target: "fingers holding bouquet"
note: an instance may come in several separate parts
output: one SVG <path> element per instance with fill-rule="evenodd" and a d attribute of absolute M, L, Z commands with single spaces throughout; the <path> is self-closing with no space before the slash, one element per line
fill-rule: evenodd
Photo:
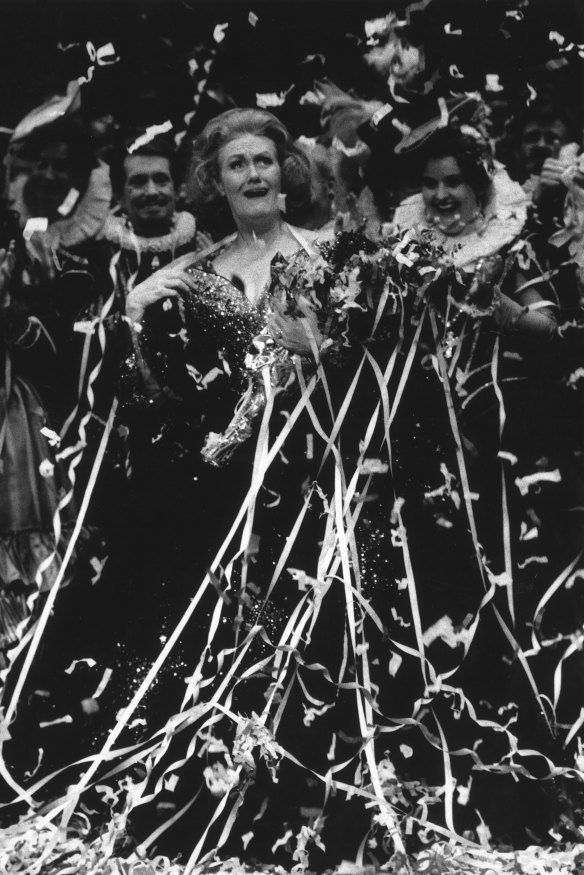
<path fill-rule="evenodd" d="M 283 295 L 273 296 L 270 303 L 270 313 L 268 317 L 268 326 L 269 332 L 277 344 L 285 348 L 293 354 L 318 358 L 319 351 L 324 340 L 324 336 L 319 327 L 318 316 L 313 304 L 302 294 L 295 298 L 295 309 L 300 312 L 294 314 L 287 306 Z"/>

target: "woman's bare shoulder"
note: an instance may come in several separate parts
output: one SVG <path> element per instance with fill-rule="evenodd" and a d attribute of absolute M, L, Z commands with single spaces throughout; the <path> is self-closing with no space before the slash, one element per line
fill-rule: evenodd
<path fill-rule="evenodd" d="M 333 223 L 330 223 L 318 229 L 307 229 L 294 226 L 290 226 L 295 236 L 303 238 L 307 243 L 312 244 L 323 242 L 327 242 L 333 239 L 335 231 Z"/>

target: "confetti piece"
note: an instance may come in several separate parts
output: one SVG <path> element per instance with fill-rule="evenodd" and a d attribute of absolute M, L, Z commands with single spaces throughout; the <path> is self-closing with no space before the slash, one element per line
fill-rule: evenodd
<path fill-rule="evenodd" d="M 300 105 L 311 105 L 318 106 L 323 104 L 325 99 L 323 95 L 318 92 L 309 90 L 299 98 Z M 312 141 L 316 145 L 316 138 L 311 138 L 301 135 L 297 141 Z"/>
<path fill-rule="evenodd" d="M 98 704 L 94 698 L 89 697 L 89 698 L 82 699 L 80 704 L 82 709 L 83 713 L 89 716 L 93 714 L 98 713 L 100 709 Z"/>
<path fill-rule="evenodd" d="M 213 33 L 213 38 L 216 43 L 221 43 L 225 38 L 227 30 L 229 26 L 228 22 L 220 24 L 218 24 L 215 27 Z"/>
<path fill-rule="evenodd" d="M 92 699 L 97 700 L 101 695 L 104 691 L 110 681 L 113 674 L 113 670 L 108 667 L 104 671 L 101 679 L 94 693 L 93 694 Z"/>
<path fill-rule="evenodd" d="M 466 806 L 469 801 L 470 792 L 472 784 L 472 776 L 467 785 L 458 784 L 456 789 L 457 791 L 457 800 L 459 805 Z"/>
<path fill-rule="evenodd" d="M 127 149 L 128 153 L 131 154 L 141 147 L 148 144 L 159 135 L 166 133 L 172 130 L 172 122 L 168 120 L 162 123 L 153 125 L 148 127 L 144 134 L 137 138 Z"/>
<path fill-rule="evenodd" d="M 260 108 L 265 109 L 280 106 L 284 104 L 287 92 L 282 92 L 278 93 L 256 93 L 256 105 Z"/>
<path fill-rule="evenodd" d="M 60 436 L 50 428 L 45 426 L 40 429 L 40 433 L 47 438 L 48 442 L 50 446 L 59 447 L 61 440 Z"/>
<path fill-rule="evenodd" d="M 58 209 L 59 214 L 63 216 L 69 215 L 75 206 L 80 196 L 80 192 L 76 189 L 72 187 Z"/>
<path fill-rule="evenodd" d="M 48 230 L 48 218 L 44 217 L 33 217 L 28 219 L 23 231 L 23 237 L 26 242 L 31 239 L 35 232 L 43 233 Z"/>
<path fill-rule="evenodd" d="M 486 74 L 486 81 L 485 88 L 487 92 L 495 93 L 502 92 L 504 89 L 500 83 L 500 79 L 499 74 Z"/>
<path fill-rule="evenodd" d="M 376 128 L 382 120 L 384 118 L 393 111 L 393 106 L 389 104 L 385 104 L 374 113 L 371 119 L 371 125 Z"/>
<path fill-rule="evenodd" d="M 364 142 L 360 141 L 353 147 L 346 146 L 338 137 L 334 137 L 331 146 L 338 151 L 349 157 L 356 157 L 368 152 L 368 147 Z"/>
<path fill-rule="evenodd" d="M 429 627 L 423 634 L 423 642 L 425 646 L 428 646 L 438 639 L 443 640 L 447 645 L 453 649 L 461 644 L 466 645 L 471 643 L 473 631 L 463 628 L 459 629 L 455 629 L 451 618 L 447 615 L 445 615 Z"/>
<path fill-rule="evenodd" d="M 457 66 L 453 64 L 449 68 L 449 72 L 452 77 L 456 79 L 464 79 L 464 76 L 460 71 Z"/>
<path fill-rule="evenodd" d="M 384 35 L 388 33 L 390 22 L 390 15 L 382 18 L 373 19 L 365 21 L 364 26 L 365 35 L 369 39 L 373 37 Z"/>
<path fill-rule="evenodd" d="M 98 65 L 105 66 L 117 63 L 119 59 L 113 44 L 110 42 L 99 47 L 96 51 L 96 58 Z"/>
<path fill-rule="evenodd" d="M 523 520 L 521 523 L 520 540 L 523 541 L 529 541 L 538 538 L 539 533 L 537 527 L 529 528 Z"/>
<path fill-rule="evenodd" d="M 518 568 L 523 569 L 531 564 L 541 564 L 539 565 L 549 564 L 549 559 L 545 556 L 531 556 L 526 559 L 522 562 L 518 562 Z"/>
<path fill-rule="evenodd" d="M 515 479 L 515 483 L 522 495 L 526 495 L 532 487 L 537 486 L 542 483 L 559 483 L 562 479 L 559 469 L 547 472 L 540 472 Z"/>
<path fill-rule="evenodd" d="M 288 829 L 283 836 L 279 839 L 273 844 L 271 849 L 271 853 L 274 854 L 277 849 L 284 846 L 294 837 L 294 832 L 290 829 Z"/>
<path fill-rule="evenodd" d="M 547 69 L 552 70 L 559 69 L 563 67 L 568 65 L 568 60 L 564 57 L 560 58 L 548 60 L 545 65 Z M 582 58 L 584 55 L 579 53 Z"/>
<path fill-rule="evenodd" d="M 254 27 L 256 26 L 259 20 L 258 16 L 252 11 L 250 11 L 248 15 L 248 21 L 251 26 Z"/>
<path fill-rule="evenodd" d="M 365 458 L 359 466 L 359 472 L 366 475 L 373 474 L 383 474 L 389 472 L 389 465 L 376 458 Z"/>
<path fill-rule="evenodd" d="M 325 56 L 321 53 L 311 54 L 307 56 L 299 63 L 304 64 L 310 63 L 316 60 L 320 61 L 323 65 L 325 62 Z"/>
<path fill-rule="evenodd" d="M 60 724 L 73 724 L 73 717 L 70 715 L 65 715 L 50 721 L 43 721 L 39 722 L 39 727 L 44 728 Z"/>
<path fill-rule="evenodd" d="M 392 126 L 397 130 L 404 136 L 407 136 L 412 131 L 411 127 L 404 122 L 397 118 L 392 118 Z"/>
<path fill-rule="evenodd" d="M 253 555 L 257 555 L 259 552 L 260 536 L 254 533 L 250 533 L 249 540 L 245 552 L 245 556 L 249 557 Z"/>
<path fill-rule="evenodd" d="M 74 660 L 65 670 L 64 668 L 64 673 L 70 675 L 79 664 L 85 664 L 91 667 L 95 667 L 96 663 L 95 659 L 91 658 L 81 658 L 83 659 Z"/>
<path fill-rule="evenodd" d="M 39 471 L 40 475 L 44 478 L 48 478 L 53 476 L 54 472 L 54 464 L 49 461 L 48 459 L 44 459 L 39 465 Z"/>

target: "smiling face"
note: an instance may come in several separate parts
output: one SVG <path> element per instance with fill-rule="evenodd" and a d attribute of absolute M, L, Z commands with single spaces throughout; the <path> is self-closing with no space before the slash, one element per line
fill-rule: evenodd
<path fill-rule="evenodd" d="M 422 186 L 423 199 L 432 221 L 446 234 L 455 235 L 460 233 L 478 216 L 479 204 L 475 191 L 464 178 L 457 160 L 451 156 L 431 159 L 427 162 L 424 172 Z"/>
<path fill-rule="evenodd" d="M 124 161 L 125 178 L 122 198 L 122 202 L 136 234 L 146 237 L 161 236 L 169 232 L 175 210 L 176 193 L 168 159 L 162 156 L 136 155 L 127 157 Z"/>
<path fill-rule="evenodd" d="M 226 198 L 237 225 L 279 217 L 278 195 L 281 191 L 281 172 L 275 144 L 270 138 L 251 134 L 243 134 L 231 140 L 220 148 L 218 157 L 219 171 L 219 190 Z"/>
<path fill-rule="evenodd" d="M 564 124 L 559 120 L 550 120 L 541 124 L 536 121 L 528 122 L 524 128 L 520 148 L 520 155 L 523 161 L 525 169 L 529 174 L 537 175 L 541 173 L 543 164 L 548 157 L 556 157 L 561 147 L 567 140 L 567 130 Z"/>

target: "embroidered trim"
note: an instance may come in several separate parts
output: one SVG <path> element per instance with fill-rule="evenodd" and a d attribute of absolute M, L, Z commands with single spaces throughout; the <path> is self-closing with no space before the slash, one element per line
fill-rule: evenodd
<path fill-rule="evenodd" d="M 495 254 L 519 235 L 526 221 L 529 201 L 521 186 L 511 180 L 503 166 L 498 164 L 493 179 L 493 194 L 485 210 L 485 219 L 482 228 L 464 235 L 447 235 L 427 224 L 425 216 L 424 203 L 421 193 L 412 196 L 400 204 L 396 210 L 394 218 L 394 225 L 404 229 L 413 227 L 432 228 L 436 236 L 436 242 L 449 252 L 453 262 L 457 267 L 466 268 L 474 266 L 479 259 Z"/>
<path fill-rule="evenodd" d="M 106 220 L 100 236 L 126 250 L 159 253 L 171 251 L 192 241 L 196 233 L 196 221 L 190 213 L 184 211 L 175 213 L 173 219 L 173 228 L 168 234 L 157 237 L 147 238 L 136 235 L 126 217 L 110 213 Z"/>

